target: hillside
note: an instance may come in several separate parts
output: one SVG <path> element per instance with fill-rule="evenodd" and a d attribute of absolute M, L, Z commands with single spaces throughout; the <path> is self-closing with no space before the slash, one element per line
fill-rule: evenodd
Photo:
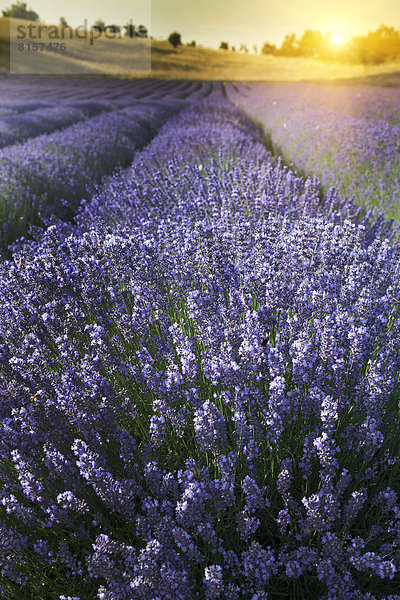
<path fill-rule="evenodd" d="M 184 78 L 195 79 L 242 81 L 292 81 L 315 80 L 358 79 L 368 77 L 372 83 L 374 78 L 380 78 L 379 83 L 383 85 L 387 77 L 398 86 L 400 82 L 400 62 L 376 66 L 350 65 L 327 63 L 316 59 L 279 57 L 264 55 L 245 54 L 229 51 L 187 47 L 182 47 L 175 50 L 166 42 L 152 41 L 152 76 L 163 78 L 168 77 L 176 79 Z"/>
<path fill-rule="evenodd" d="M 400 62 L 375 66 L 349 65 L 327 63 L 314 59 L 276 57 L 263 55 L 245 54 L 229 51 L 184 46 L 174 49 L 168 42 L 151 40 L 151 74 L 147 73 L 150 77 L 170 79 L 252 81 L 284 81 L 353 79 L 381 85 L 398 85 L 400 78 Z M 33 63 L 38 73 L 57 74 L 83 74 L 115 76 L 132 76 L 132 61 L 138 59 L 138 51 L 145 57 L 150 40 L 141 40 L 134 48 L 131 39 L 97 39 L 92 47 L 85 43 L 84 52 L 78 40 L 67 40 L 67 50 L 66 54 L 41 52 L 32 57 L 25 53 L 14 53 L 13 72 L 30 73 Z M 8 72 L 9 68 L 9 19 L 0 18 L 0 70 Z M 27 21 L 15 21 L 25 25 Z M 140 77 L 147 75 L 141 72 Z"/>

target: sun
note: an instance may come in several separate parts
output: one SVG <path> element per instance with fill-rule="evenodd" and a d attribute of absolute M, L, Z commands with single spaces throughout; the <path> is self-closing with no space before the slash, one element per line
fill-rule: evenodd
<path fill-rule="evenodd" d="M 330 33 L 330 40 L 332 44 L 338 47 L 342 46 L 344 45 L 346 41 L 346 36 L 342 33 L 337 31 Z"/>

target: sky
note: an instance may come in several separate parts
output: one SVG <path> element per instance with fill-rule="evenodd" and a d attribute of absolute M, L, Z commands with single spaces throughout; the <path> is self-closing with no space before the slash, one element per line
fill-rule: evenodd
<path fill-rule="evenodd" d="M 123 25 L 131 19 L 133 23 L 146 25 L 156 39 L 166 39 L 171 32 L 176 30 L 181 33 L 183 42 L 194 40 L 199 44 L 214 48 L 218 47 L 222 40 L 237 46 L 244 42 L 250 49 L 256 43 L 259 49 L 264 41 L 280 44 L 287 33 L 293 32 L 300 35 L 308 28 L 317 29 L 323 32 L 334 31 L 349 35 L 361 34 L 377 28 L 382 23 L 393 26 L 397 29 L 400 27 L 400 0 L 112 0 L 67 0 L 27 0 L 28 6 L 37 12 L 44 23 L 58 23 L 60 16 L 64 16 L 71 26 L 83 25 L 85 18 L 90 26 L 99 16 L 108 24 L 113 23 Z M 13 0 L 0 0 L 0 9 L 8 8 Z"/>

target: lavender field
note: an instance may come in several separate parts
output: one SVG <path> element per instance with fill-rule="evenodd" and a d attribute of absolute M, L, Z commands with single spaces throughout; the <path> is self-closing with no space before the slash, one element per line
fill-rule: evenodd
<path fill-rule="evenodd" d="M 307 175 L 316 174 L 325 189 L 336 186 L 344 196 L 354 197 L 357 203 L 376 207 L 388 216 L 400 221 L 400 88 L 375 88 L 364 85 L 352 86 L 325 86 L 309 83 L 288 83 L 284 84 L 260 83 L 251 85 L 250 89 L 237 84 L 228 84 L 228 97 L 260 123 L 268 133 L 272 146 L 296 169 Z"/>
<path fill-rule="evenodd" d="M 397 221 L 399 193 L 400 94 L 395 90 L 303 84 L 233 84 L 144 80 L 19 78 L 2 77 L 0 109 L 0 461 L 0 598 L 6 600 L 400 600 L 400 319 L 400 256 Z"/>

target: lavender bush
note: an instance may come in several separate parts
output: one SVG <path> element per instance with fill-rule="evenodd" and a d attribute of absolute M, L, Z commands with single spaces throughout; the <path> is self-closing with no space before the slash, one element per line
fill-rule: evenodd
<path fill-rule="evenodd" d="M 127 170 L 111 178 L 82 209 L 75 231 L 68 234 L 62 224 L 51 226 L 38 242 L 23 245 L 11 261 L 1 264 L 0 309 L 0 460 L 1 592 L 5 600 L 36 600 L 237 599 L 294 598 L 336 600 L 400 599 L 399 456 L 399 248 L 390 243 L 390 226 L 376 221 L 333 191 L 322 197 L 316 180 L 303 181 L 274 161 L 262 146 L 259 131 L 219 94 L 207 102 L 188 109 L 167 124 Z"/>

